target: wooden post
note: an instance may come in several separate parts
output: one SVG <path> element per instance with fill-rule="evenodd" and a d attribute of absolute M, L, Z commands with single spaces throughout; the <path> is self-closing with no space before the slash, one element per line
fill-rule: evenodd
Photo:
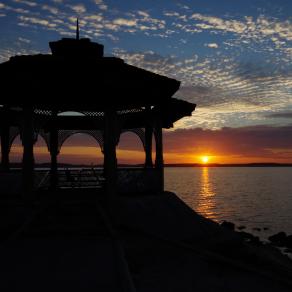
<path fill-rule="evenodd" d="M 118 140 L 117 133 L 117 113 L 113 110 L 108 110 L 105 112 L 104 123 L 104 166 L 105 182 L 105 186 L 106 194 L 111 202 L 111 198 L 115 196 L 117 189 L 117 166 L 116 149 L 116 145 Z"/>
<path fill-rule="evenodd" d="M 34 158 L 33 147 L 35 140 L 34 134 L 33 115 L 33 110 L 30 106 L 23 109 L 23 129 L 22 133 L 23 155 L 23 164 L 22 168 L 23 170 L 23 185 L 24 195 L 28 198 L 30 197 L 34 187 Z"/>
<path fill-rule="evenodd" d="M 159 179 L 159 189 L 160 191 L 164 191 L 164 171 L 163 152 L 163 141 L 162 130 L 162 126 L 160 121 L 157 121 L 155 125 L 156 139 L 155 138 L 156 144 L 156 152 L 155 167 L 158 171 Z"/>
<path fill-rule="evenodd" d="M 50 189 L 55 190 L 57 189 L 58 185 L 58 165 L 57 158 L 59 153 L 58 144 L 58 131 L 56 127 L 56 125 L 55 125 L 51 128 L 50 133 L 50 152 L 51 160 L 50 179 Z"/>
<path fill-rule="evenodd" d="M 1 129 L 0 133 L 1 137 L 1 169 L 4 171 L 9 171 L 10 167 L 9 158 L 10 147 L 9 142 L 10 130 L 9 119 L 6 106 L 4 106 L 1 112 Z"/>
<path fill-rule="evenodd" d="M 145 167 L 147 168 L 151 168 L 153 167 L 152 154 L 152 138 L 153 130 L 152 126 L 146 126 L 145 129 Z"/>
<path fill-rule="evenodd" d="M 10 167 L 9 156 L 10 149 L 9 141 L 9 136 L 10 128 L 8 124 L 3 123 L 1 127 L 1 169 L 4 171 L 9 171 Z"/>
<path fill-rule="evenodd" d="M 58 185 L 58 165 L 57 158 L 59 153 L 58 140 L 58 130 L 56 122 L 57 112 L 55 109 L 52 114 L 52 124 L 50 129 L 49 146 L 51 159 L 50 180 L 50 189 L 55 190 L 57 189 Z"/>

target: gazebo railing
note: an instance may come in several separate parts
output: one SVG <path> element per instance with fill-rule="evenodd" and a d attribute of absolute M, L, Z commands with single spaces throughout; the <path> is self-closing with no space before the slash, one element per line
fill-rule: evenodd
<path fill-rule="evenodd" d="M 160 186 L 159 175 L 159 170 L 152 168 L 132 168 L 118 168 L 117 182 L 117 186 L 118 192 L 123 193 L 142 193 L 155 192 L 159 191 Z"/>
<path fill-rule="evenodd" d="M 159 177 L 159 170 L 154 168 L 132 167 L 117 168 L 117 189 L 119 193 L 150 193 L 159 191 L 160 184 Z M 105 179 L 103 175 L 103 169 L 99 168 L 73 168 L 69 169 L 63 168 L 58 169 L 58 188 L 68 189 L 73 188 L 94 189 L 102 189 L 105 183 Z M 9 173 L 1 175 L 2 182 L 7 181 L 1 185 L 5 188 L 0 191 L 3 193 L 21 193 L 22 177 L 22 173 L 20 169 L 12 169 Z M 49 189 L 51 180 L 50 177 L 50 171 L 47 169 L 35 169 L 34 190 L 43 189 Z"/>
<path fill-rule="evenodd" d="M 119 193 L 150 192 L 156 192 L 159 188 L 159 174 L 157 169 L 149 168 L 127 167 L 129 168 L 117 168 L 117 188 Z M 105 181 L 103 174 L 103 169 L 99 168 L 81 168 L 83 169 L 75 168 L 58 169 L 58 188 L 62 188 L 66 189 L 71 188 L 91 188 L 102 189 L 104 185 Z M 38 183 L 34 186 L 37 188 L 48 189 L 50 185 L 50 175 L 48 171 L 36 170 L 36 175 Z"/>

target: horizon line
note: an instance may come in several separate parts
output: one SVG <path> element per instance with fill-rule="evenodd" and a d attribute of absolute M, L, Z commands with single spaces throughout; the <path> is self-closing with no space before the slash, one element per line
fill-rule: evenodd
<path fill-rule="evenodd" d="M 292 163 L 288 163 L 266 162 L 253 162 L 251 163 L 166 163 L 165 162 L 164 167 L 266 167 L 292 167 Z M 58 166 L 61 167 L 96 167 L 103 167 L 103 164 L 85 164 L 63 163 L 59 163 Z M 124 167 L 140 167 L 145 165 L 140 163 L 134 164 L 122 163 L 117 166 Z M 42 166 L 43 167 L 47 165 L 49 166 L 51 162 L 46 162 L 44 163 L 36 163 L 34 167 L 38 167 Z M 12 168 L 18 166 L 19 166 L 23 163 L 15 163 L 11 163 Z"/>

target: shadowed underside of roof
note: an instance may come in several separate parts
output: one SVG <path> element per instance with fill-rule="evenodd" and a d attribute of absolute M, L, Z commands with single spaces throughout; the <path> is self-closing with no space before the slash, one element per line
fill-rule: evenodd
<path fill-rule="evenodd" d="M 120 59 L 111 57 L 97 58 L 84 58 L 80 59 L 72 57 L 68 58 L 50 55 L 36 55 L 32 56 L 18 56 L 11 58 L 8 62 L 0 64 L 0 75 L 2 95 L 1 99 L 4 104 L 22 106 L 33 105 L 39 108 L 47 109 L 56 107 L 64 110 L 68 109 L 73 110 L 103 110 L 109 107 L 113 107 L 117 109 L 135 108 L 141 106 L 151 106 L 166 103 L 179 88 L 181 82 L 126 64 Z"/>

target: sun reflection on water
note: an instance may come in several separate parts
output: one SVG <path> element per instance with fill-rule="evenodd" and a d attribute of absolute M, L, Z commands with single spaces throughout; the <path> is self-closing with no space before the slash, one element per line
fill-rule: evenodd
<path fill-rule="evenodd" d="M 201 169 L 200 188 L 198 196 L 198 204 L 196 210 L 199 213 L 206 217 L 213 219 L 215 219 L 216 215 L 214 211 L 214 210 L 216 206 L 215 198 L 216 192 L 215 194 L 214 188 L 210 180 L 209 175 L 209 169 L 208 167 L 204 167 Z"/>

